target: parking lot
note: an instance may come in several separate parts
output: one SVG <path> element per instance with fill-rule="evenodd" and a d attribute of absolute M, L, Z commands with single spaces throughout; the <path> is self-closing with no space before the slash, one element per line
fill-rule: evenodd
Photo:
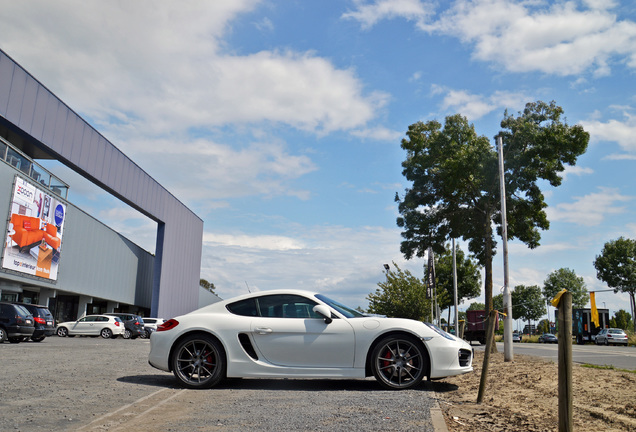
<path fill-rule="evenodd" d="M 2 397 L 0 401 L 0 431 L 115 431 L 119 430 L 152 431 L 213 431 L 220 430 L 299 431 L 346 430 L 350 431 L 397 430 L 434 431 L 430 409 L 436 407 L 435 394 L 428 382 L 413 390 L 396 392 L 381 390 L 374 380 L 265 380 L 247 379 L 226 381 L 220 387 L 209 390 L 186 390 L 178 386 L 172 375 L 157 370 L 146 364 L 150 341 L 142 339 L 130 340 L 81 337 L 69 338 L 50 337 L 39 343 L 0 344 L 0 379 L 2 383 Z"/>

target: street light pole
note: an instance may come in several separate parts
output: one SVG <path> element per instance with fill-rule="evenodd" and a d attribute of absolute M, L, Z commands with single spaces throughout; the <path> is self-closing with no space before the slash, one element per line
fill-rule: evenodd
<path fill-rule="evenodd" d="M 513 360 L 512 321 L 512 307 L 511 296 L 509 288 L 508 257 L 507 234 L 506 205 L 506 200 L 504 174 L 503 145 L 502 137 L 500 135 L 497 137 L 498 145 L 499 171 L 500 185 L 502 232 L 502 243 L 504 267 L 504 285 L 503 302 L 506 315 L 504 322 L 504 361 L 508 362 Z"/>

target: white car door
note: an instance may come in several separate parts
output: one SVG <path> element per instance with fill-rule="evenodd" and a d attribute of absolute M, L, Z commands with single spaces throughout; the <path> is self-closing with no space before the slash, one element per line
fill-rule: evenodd
<path fill-rule="evenodd" d="M 86 335 L 91 334 L 91 327 L 93 323 L 92 319 L 95 317 L 86 317 L 79 319 L 69 330 L 70 335 Z"/>
<path fill-rule="evenodd" d="M 353 367 L 355 343 L 353 330 L 350 324 L 344 319 L 335 319 L 327 325 L 322 318 L 260 318 L 252 321 L 251 327 L 253 338 L 258 349 L 269 363 L 281 366 L 306 367 Z"/>
<path fill-rule="evenodd" d="M 353 367 L 355 346 L 355 339 L 353 329 L 346 319 L 334 318 L 330 324 L 325 323 L 324 318 L 315 313 L 311 309 L 316 303 L 301 297 L 295 300 L 287 296 L 267 296 L 266 301 L 261 300 L 261 317 L 252 318 L 251 327 L 252 336 L 258 350 L 267 361 L 276 365 L 290 367 L 332 367 L 336 368 L 347 367 Z"/>

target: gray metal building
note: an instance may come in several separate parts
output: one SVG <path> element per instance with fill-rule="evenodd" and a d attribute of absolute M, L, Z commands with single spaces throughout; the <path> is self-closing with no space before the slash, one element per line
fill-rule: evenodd
<path fill-rule="evenodd" d="M 199 285 L 203 227 L 203 221 L 5 53 L 0 50 L 0 143 L 0 219 L 6 215 L 6 224 L 0 223 L 0 229 L 4 228 L 6 244 L 3 249 L 3 262 L 15 263 L 15 267 L 0 265 L 0 293 L 5 297 L 10 293 L 34 295 L 39 304 L 60 304 L 60 299 L 71 298 L 89 313 L 114 310 L 141 311 L 150 316 L 169 317 L 186 313 L 199 307 Z M 54 159 L 62 163 L 157 223 L 155 256 L 149 253 L 68 202 L 63 179 L 57 179 L 36 163 L 41 159 Z M 41 215 L 40 232 L 42 251 L 54 262 L 56 278 L 25 274 L 22 269 L 32 265 L 9 257 L 9 253 L 24 258 L 24 262 L 37 259 L 37 245 L 20 246 L 15 231 L 23 231 L 22 220 L 42 211 L 42 203 L 21 205 L 15 201 L 21 184 L 45 197 L 45 204 L 56 203 L 61 215 L 46 207 L 47 216 Z M 12 219 L 12 211 L 21 215 L 22 219 Z"/>

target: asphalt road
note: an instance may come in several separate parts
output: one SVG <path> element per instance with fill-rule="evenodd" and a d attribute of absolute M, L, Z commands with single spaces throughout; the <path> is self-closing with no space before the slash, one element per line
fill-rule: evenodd
<path fill-rule="evenodd" d="M 612 366 L 623 369 L 636 370 L 636 347 L 612 346 L 587 344 L 583 345 L 572 345 L 572 351 L 573 361 L 576 363 L 597 365 L 602 366 Z M 557 361 L 558 357 L 558 344 L 516 343 L 513 346 L 513 355 L 517 353 L 547 358 Z M 498 341 L 497 346 L 499 352 L 504 352 L 504 344 Z M 483 346 L 474 345 L 475 350 L 484 349 Z"/>
<path fill-rule="evenodd" d="M 0 344 L 0 431 L 154 431 L 329 431 L 336 430 L 359 431 L 378 431 L 383 430 L 432 432 L 436 430 L 430 415 L 439 410 L 433 383 L 424 383 L 418 388 L 399 392 L 382 390 L 373 379 L 361 380 L 288 380 L 254 379 L 230 380 L 211 390 L 189 390 L 181 388 L 172 374 L 159 371 L 148 365 L 149 342 L 143 339 L 131 340 L 76 337 L 72 338 L 50 337 L 39 343 Z"/>

